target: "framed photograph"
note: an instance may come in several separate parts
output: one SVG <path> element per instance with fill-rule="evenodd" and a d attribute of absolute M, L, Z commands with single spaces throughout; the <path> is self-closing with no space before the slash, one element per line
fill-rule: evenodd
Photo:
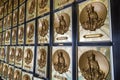
<path fill-rule="evenodd" d="M 112 74 L 111 70 L 112 68 L 111 64 L 112 66 L 111 60 L 112 62 L 111 57 L 111 53 L 112 51 L 110 46 L 86 46 L 82 47 L 84 46 L 79 46 L 78 49 L 78 80 L 89 80 L 87 79 L 96 80 L 104 80 L 102 79 L 107 80 L 112 80 L 111 74 Z"/>
<path fill-rule="evenodd" d="M 35 42 L 35 20 L 30 22 L 28 24 L 27 22 L 26 29 L 26 44 L 34 44 Z"/>
<path fill-rule="evenodd" d="M 35 4 L 37 4 L 37 0 L 28 0 L 27 3 L 27 16 L 26 14 L 27 20 L 28 20 L 32 19 L 36 17 L 36 9 L 37 5 Z"/>
<path fill-rule="evenodd" d="M 24 50 L 23 46 L 17 46 L 16 49 L 15 60 L 15 64 L 17 67 L 21 67 L 22 69 L 23 60 L 24 54 Z"/>
<path fill-rule="evenodd" d="M 21 4 L 27 0 L 19 0 L 20 5 Z"/>
<path fill-rule="evenodd" d="M 17 68 L 15 68 L 14 71 L 14 80 L 22 80 L 22 70 Z"/>
<path fill-rule="evenodd" d="M 13 45 L 16 44 L 17 36 L 17 27 L 13 28 L 12 29 L 12 43 Z"/>
<path fill-rule="evenodd" d="M 24 54 L 23 65 L 23 69 L 24 69 L 28 71 L 33 71 L 34 61 L 34 46 L 25 46 L 24 50 Z"/>
<path fill-rule="evenodd" d="M 24 31 L 24 24 L 18 27 L 18 44 L 24 44 L 24 34 L 25 36 Z"/>
<path fill-rule="evenodd" d="M 9 64 L 15 65 L 14 64 L 16 51 L 16 47 L 14 46 L 10 46 L 9 57 Z"/>
<path fill-rule="evenodd" d="M 17 8 L 14 12 L 13 10 L 13 26 L 16 26 L 18 21 L 18 10 Z M 18 0 L 14 0 L 16 1 Z"/>
<path fill-rule="evenodd" d="M 8 3 L 7 1 L 4 5 L 4 10 L 3 13 L 4 11 L 4 16 L 6 16 L 8 11 Z"/>
<path fill-rule="evenodd" d="M 13 0 L 14 4 L 13 5 L 13 9 L 17 8 L 18 6 L 18 0 Z"/>
<path fill-rule="evenodd" d="M 0 18 L 3 18 L 3 14 L 4 6 L 0 6 Z"/>
<path fill-rule="evenodd" d="M 54 4 L 53 2 L 54 8 L 55 9 L 60 8 L 64 8 L 63 7 L 74 2 L 74 0 L 53 0 Z"/>
<path fill-rule="evenodd" d="M 3 66 L 3 72 L 2 70 L 3 74 L 2 72 L 2 78 L 5 80 L 7 79 L 8 75 L 8 64 L 4 63 Z"/>
<path fill-rule="evenodd" d="M 0 60 L 4 61 L 5 57 L 5 48 L 6 47 L 2 46 L 0 48 Z"/>
<path fill-rule="evenodd" d="M 38 19 L 38 27 L 37 25 L 38 30 L 37 28 L 38 32 L 37 30 L 38 34 L 37 32 L 38 37 L 38 41 L 39 45 L 41 43 L 49 43 L 50 35 L 50 15 L 48 15 L 44 17 Z"/>
<path fill-rule="evenodd" d="M 3 65 L 4 63 L 0 61 L 0 76 L 2 76 L 3 72 Z"/>
<path fill-rule="evenodd" d="M 48 54 L 48 46 L 37 46 L 37 54 L 36 59 L 37 57 L 36 62 L 36 68 L 35 72 L 41 77 L 42 77 L 46 78 L 47 76 L 47 63 L 48 59 L 47 61 L 48 56 L 47 58 Z"/>
<path fill-rule="evenodd" d="M 14 0 L 8 0 L 8 13 L 11 13 L 12 12 L 12 8 L 13 4 L 12 5 L 13 1 Z"/>
<path fill-rule="evenodd" d="M 38 0 L 37 7 L 37 16 L 40 16 L 50 11 L 50 0 Z"/>
<path fill-rule="evenodd" d="M 22 71 L 22 80 L 27 80 L 25 79 L 29 80 L 33 80 L 32 77 L 34 76 L 32 74 L 25 72 Z"/>
<path fill-rule="evenodd" d="M 13 80 L 14 76 L 14 66 L 10 66 L 9 64 L 8 71 L 8 76 L 7 80 Z"/>
<path fill-rule="evenodd" d="M 10 43 L 11 31 L 11 29 L 7 30 L 6 29 L 5 38 L 5 44 L 7 45 L 11 44 Z"/>
<path fill-rule="evenodd" d="M 67 7 L 69 8 L 66 8 L 55 13 L 54 14 L 54 26 L 53 24 L 54 30 L 54 41 L 55 43 L 59 43 L 72 42 L 72 7 Z"/>
<path fill-rule="evenodd" d="M 110 16 L 109 1 L 107 0 L 98 0 L 100 1 L 92 0 L 87 0 L 89 1 L 85 1 L 81 3 L 77 6 L 79 6 L 79 42 L 94 42 L 94 41 L 96 42 L 99 41 L 97 42 L 102 41 L 111 41 L 111 25 L 110 20 L 111 20 Z"/>
<path fill-rule="evenodd" d="M 70 46 L 56 46 L 52 47 L 52 79 L 50 80 L 59 80 L 57 79 L 64 80 L 72 80 L 72 47 Z"/>
<path fill-rule="evenodd" d="M 19 8 L 19 24 L 23 23 L 24 22 L 25 14 L 25 4 L 22 4 Z"/>
<path fill-rule="evenodd" d="M 8 15 L 7 18 L 7 29 L 11 27 L 12 21 L 12 13 Z"/>

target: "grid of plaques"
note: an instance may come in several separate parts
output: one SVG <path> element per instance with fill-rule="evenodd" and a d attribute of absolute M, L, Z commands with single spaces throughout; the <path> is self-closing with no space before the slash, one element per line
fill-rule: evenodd
<path fill-rule="evenodd" d="M 12 80 L 114 80 L 113 71 L 112 45 L 111 30 L 110 6 L 110 1 L 108 0 L 51 0 L 6 0 L 0 7 L 0 29 L 1 27 L 0 36 L 0 75 L 3 79 Z"/>

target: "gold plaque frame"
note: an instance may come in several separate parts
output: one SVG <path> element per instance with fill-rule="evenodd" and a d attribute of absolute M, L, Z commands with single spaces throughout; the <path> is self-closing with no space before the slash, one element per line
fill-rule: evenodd
<path fill-rule="evenodd" d="M 13 13 L 13 26 L 16 26 L 18 21 L 18 9 L 16 9 Z"/>
<path fill-rule="evenodd" d="M 59 43 L 72 42 L 72 7 L 67 7 L 69 8 L 66 8 L 62 10 L 55 13 L 54 14 L 54 26 L 53 24 L 54 28 L 54 43 Z M 62 21 L 62 25 L 61 23 Z"/>
<path fill-rule="evenodd" d="M 18 27 L 18 44 L 23 44 L 24 42 L 24 25 L 22 25 Z"/>
<path fill-rule="evenodd" d="M 39 45 L 41 43 L 49 43 L 50 33 L 50 15 L 48 15 L 39 19 L 38 20 L 38 28 L 37 26 L 38 30 L 37 28 L 38 32 L 37 34 L 38 36 L 38 41 Z"/>
<path fill-rule="evenodd" d="M 23 65 L 23 69 L 27 70 L 28 71 L 33 71 L 34 57 L 34 46 L 25 46 L 24 51 Z"/>
<path fill-rule="evenodd" d="M 66 79 L 72 80 L 72 47 L 70 46 L 54 46 L 52 49 L 52 80 L 61 79 L 68 80 Z M 60 58 L 62 60 L 63 61 L 59 63 Z"/>
<path fill-rule="evenodd" d="M 12 43 L 13 45 L 16 44 L 17 36 L 17 26 L 16 28 L 12 28 Z"/>
<path fill-rule="evenodd" d="M 32 22 L 27 23 L 26 28 L 26 44 L 34 44 L 35 42 L 35 21 L 30 21 Z"/>
<path fill-rule="evenodd" d="M 96 41 L 94 42 L 101 41 L 111 41 L 111 26 L 110 19 L 111 21 L 110 15 L 110 11 L 109 6 L 110 8 L 109 4 L 110 5 L 108 0 L 102 1 L 104 0 L 98 0 L 100 1 L 94 0 L 87 0 L 89 1 L 84 1 L 84 2 L 79 4 L 79 42 L 92 42 Z M 88 18 L 88 17 L 92 15 L 91 14 L 89 11 L 88 13 L 87 10 L 88 12 L 87 7 L 89 10 L 90 11 L 91 8 L 93 11 L 92 13 L 96 13 L 92 16 L 95 16 L 96 14 L 96 18 L 98 15 L 98 19 L 97 17 L 94 21 L 92 21 L 92 17 Z"/>
<path fill-rule="evenodd" d="M 27 13 L 26 17 L 28 17 L 25 19 L 29 20 L 32 19 L 36 17 L 36 12 L 37 4 L 36 6 L 37 2 L 36 4 L 37 0 L 28 0 L 27 3 Z"/>
<path fill-rule="evenodd" d="M 24 22 L 25 14 L 25 4 L 21 4 L 23 5 L 19 7 L 19 24 L 20 24 Z"/>
<path fill-rule="evenodd" d="M 46 78 L 47 76 L 47 63 L 48 59 L 47 61 L 48 56 L 47 58 L 48 54 L 48 47 L 46 46 L 37 46 L 37 55 L 36 64 L 36 68 L 35 72 L 41 77 L 42 77 Z"/>
<path fill-rule="evenodd" d="M 91 75 L 91 78 L 94 78 L 94 79 L 108 79 L 109 80 L 113 79 L 111 78 L 111 72 L 112 71 L 110 67 L 111 67 L 111 61 L 110 61 L 111 59 L 110 59 L 111 57 L 110 56 L 111 56 L 111 47 L 110 46 L 94 46 L 94 47 L 91 47 L 91 46 L 88 47 L 88 46 L 84 46 L 84 47 L 81 46 L 81 47 L 80 46 L 78 47 L 78 80 L 83 80 L 84 79 L 87 78 L 87 76 L 89 76 L 89 74 L 88 71 L 86 71 L 86 69 L 89 69 L 90 66 L 91 66 L 92 62 L 94 62 L 94 64 L 93 65 L 99 68 L 98 68 L 93 67 L 95 68 L 95 71 L 97 69 L 97 71 L 98 73 L 95 73 L 96 75 L 93 76 L 93 75 Z M 94 72 L 94 71 L 91 71 L 92 73 L 90 73 L 91 74 Z M 99 73 L 99 75 L 96 77 L 97 74 Z M 83 73 L 86 71 L 86 74 Z M 92 59 L 95 59 L 92 61 Z M 97 65 L 95 65 L 96 63 Z M 88 65 L 90 65 L 88 66 Z M 85 67 L 83 68 L 83 67 Z M 84 78 L 84 77 L 86 77 Z M 92 62 L 91 61 L 92 61 Z M 84 63 L 83 62 L 84 62 Z M 83 63 L 83 64 L 82 63 Z M 90 63 L 90 64 L 89 64 Z M 86 68 L 86 69 L 85 68 Z M 92 69 L 91 69 L 92 70 Z M 89 77 L 88 77 L 89 78 Z M 87 79 L 86 80 L 87 80 Z"/>
<path fill-rule="evenodd" d="M 17 46 L 16 50 L 15 59 L 15 65 L 18 67 L 22 67 L 24 54 L 24 50 L 23 46 Z"/>
<path fill-rule="evenodd" d="M 5 37 L 5 44 L 8 45 L 10 44 L 11 32 L 11 30 L 6 30 Z"/>

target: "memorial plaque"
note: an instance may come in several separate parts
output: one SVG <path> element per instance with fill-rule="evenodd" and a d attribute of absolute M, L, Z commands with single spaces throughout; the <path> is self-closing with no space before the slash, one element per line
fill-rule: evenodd
<path fill-rule="evenodd" d="M 24 25 L 22 25 L 18 27 L 18 44 L 23 44 L 24 42 Z"/>
<path fill-rule="evenodd" d="M 23 5 L 19 7 L 19 24 L 20 24 L 24 22 L 25 14 L 25 4 L 21 4 Z"/>

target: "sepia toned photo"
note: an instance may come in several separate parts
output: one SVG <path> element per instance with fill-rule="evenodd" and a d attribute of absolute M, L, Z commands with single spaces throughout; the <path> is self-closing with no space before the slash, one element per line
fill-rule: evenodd
<path fill-rule="evenodd" d="M 11 30 L 6 30 L 5 37 L 5 44 L 8 45 L 10 44 L 10 42 Z"/>
<path fill-rule="evenodd" d="M 49 43 L 49 41 L 50 35 L 49 37 L 50 33 L 50 16 L 48 15 L 44 17 L 38 19 L 38 28 L 37 26 L 38 30 L 37 28 L 38 32 L 37 34 L 38 36 L 38 41 L 39 45 L 41 43 Z"/>
<path fill-rule="evenodd" d="M 46 46 L 37 46 L 37 52 L 36 56 L 37 54 L 36 59 L 37 57 L 36 62 L 36 68 L 35 72 L 41 77 L 42 77 L 46 78 L 47 76 L 47 61 L 48 51 L 48 47 Z"/>
<path fill-rule="evenodd" d="M 34 44 L 35 42 L 35 21 L 30 21 L 32 22 L 27 23 L 26 28 L 26 44 Z"/>
<path fill-rule="evenodd" d="M 14 74 L 14 67 L 9 65 L 8 70 L 8 75 L 7 80 L 13 80 Z"/>
<path fill-rule="evenodd" d="M 12 13 L 8 15 L 7 18 L 7 26 L 6 24 L 7 27 L 5 28 L 9 29 L 11 27 L 12 21 Z"/>
<path fill-rule="evenodd" d="M 57 79 L 64 80 L 72 80 L 72 47 L 68 46 L 57 46 L 55 47 L 56 46 L 52 47 L 52 80 L 59 80 Z"/>
<path fill-rule="evenodd" d="M 86 47 L 78 47 L 78 80 L 90 80 L 88 79 L 95 80 L 109 80 L 113 79 L 111 77 L 111 70 L 112 72 L 111 67 L 111 60 L 110 62 L 111 58 L 110 60 L 111 52 L 111 47 L 109 46 L 102 46 L 90 47 L 84 46 Z"/>
<path fill-rule="evenodd" d="M 10 46 L 9 55 L 9 64 L 15 65 L 14 64 L 16 51 L 16 47 L 14 46 Z"/>
<path fill-rule="evenodd" d="M 104 0 L 95 1 L 97 0 L 89 0 L 91 1 L 86 1 L 82 3 L 79 4 L 79 41 L 82 42 L 86 42 L 101 41 L 110 41 L 111 39 L 111 28 L 110 17 L 109 12 L 110 14 L 109 4 L 108 0 L 102 1 Z"/>
<path fill-rule="evenodd" d="M 7 17 L 8 16 L 4 17 L 3 24 L 3 30 L 6 30 L 7 28 Z"/>
<path fill-rule="evenodd" d="M 72 8 L 70 7 L 65 9 L 64 9 L 55 13 L 54 14 L 54 22 L 53 26 L 54 30 L 54 41 L 55 43 L 59 43 L 72 42 Z"/>
<path fill-rule="evenodd" d="M 34 46 L 25 46 L 24 51 L 23 65 L 23 69 L 24 69 L 28 71 L 33 71 L 34 59 Z"/>
<path fill-rule="evenodd" d="M 64 8 L 63 7 L 70 4 L 74 2 L 74 0 L 53 0 L 54 4 L 53 2 L 54 8 L 55 9 L 60 8 Z"/>
<path fill-rule="evenodd" d="M 5 57 L 5 48 L 6 47 L 2 46 L 0 48 L 0 60 L 4 61 Z"/>
<path fill-rule="evenodd" d="M 23 46 L 17 46 L 16 48 L 15 61 L 15 65 L 18 67 L 22 67 L 23 62 L 24 52 Z"/>
<path fill-rule="evenodd" d="M 37 7 L 37 16 L 40 16 L 50 11 L 50 0 L 38 0 Z"/>
<path fill-rule="evenodd" d="M 13 45 L 16 44 L 17 34 L 17 27 L 13 28 L 12 29 L 12 43 Z"/>
<path fill-rule="evenodd" d="M 4 5 L 4 16 L 6 16 L 8 11 L 8 3 L 7 1 Z"/>
<path fill-rule="evenodd" d="M 22 73 L 21 69 L 19 69 L 15 68 L 14 72 L 14 76 L 13 79 L 16 80 L 21 80 L 22 78 Z"/>
<path fill-rule="evenodd" d="M 23 5 L 19 7 L 19 24 L 20 24 L 24 22 L 25 14 L 25 4 L 21 4 Z"/>
<path fill-rule="evenodd" d="M 24 42 L 24 25 L 22 25 L 18 27 L 18 44 L 23 44 Z"/>
<path fill-rule="evenodd" d="M 8 64 L 4 63 L 3 66 L 2 76 L 4 80 L 7 79 L 8 75 Z"/>
<path fill-rule="evenodd" d="M 13 0 L 14 4 L 13 5 L 13 9 L 17 8 L 18 6 L 18 0 Z"/>
<path fill-rule="evenodd" d="M 13 26 L 16 26 L 18 21 L 18 9 L 16 9 L 13 13 L 13 21 L 12 19 L 13 23 Z M 16 0 L 16 1 L 17 1 L 18 0 Z"/>
<path fill-rule="evenodd" d="M 22 71 L 22 80 L 34 80 L 32 79 L 33 75 L 32 74 L 25 72 Z"/>
<path fill-rule="evenodd" d="M 28 20 L 32 19 L 36 17 L 36 6 L 37 2 L 36 4 L 37 0 L 28 0 L 27 3 L 27 16 L 26 14 L 27 20 Z"/>

